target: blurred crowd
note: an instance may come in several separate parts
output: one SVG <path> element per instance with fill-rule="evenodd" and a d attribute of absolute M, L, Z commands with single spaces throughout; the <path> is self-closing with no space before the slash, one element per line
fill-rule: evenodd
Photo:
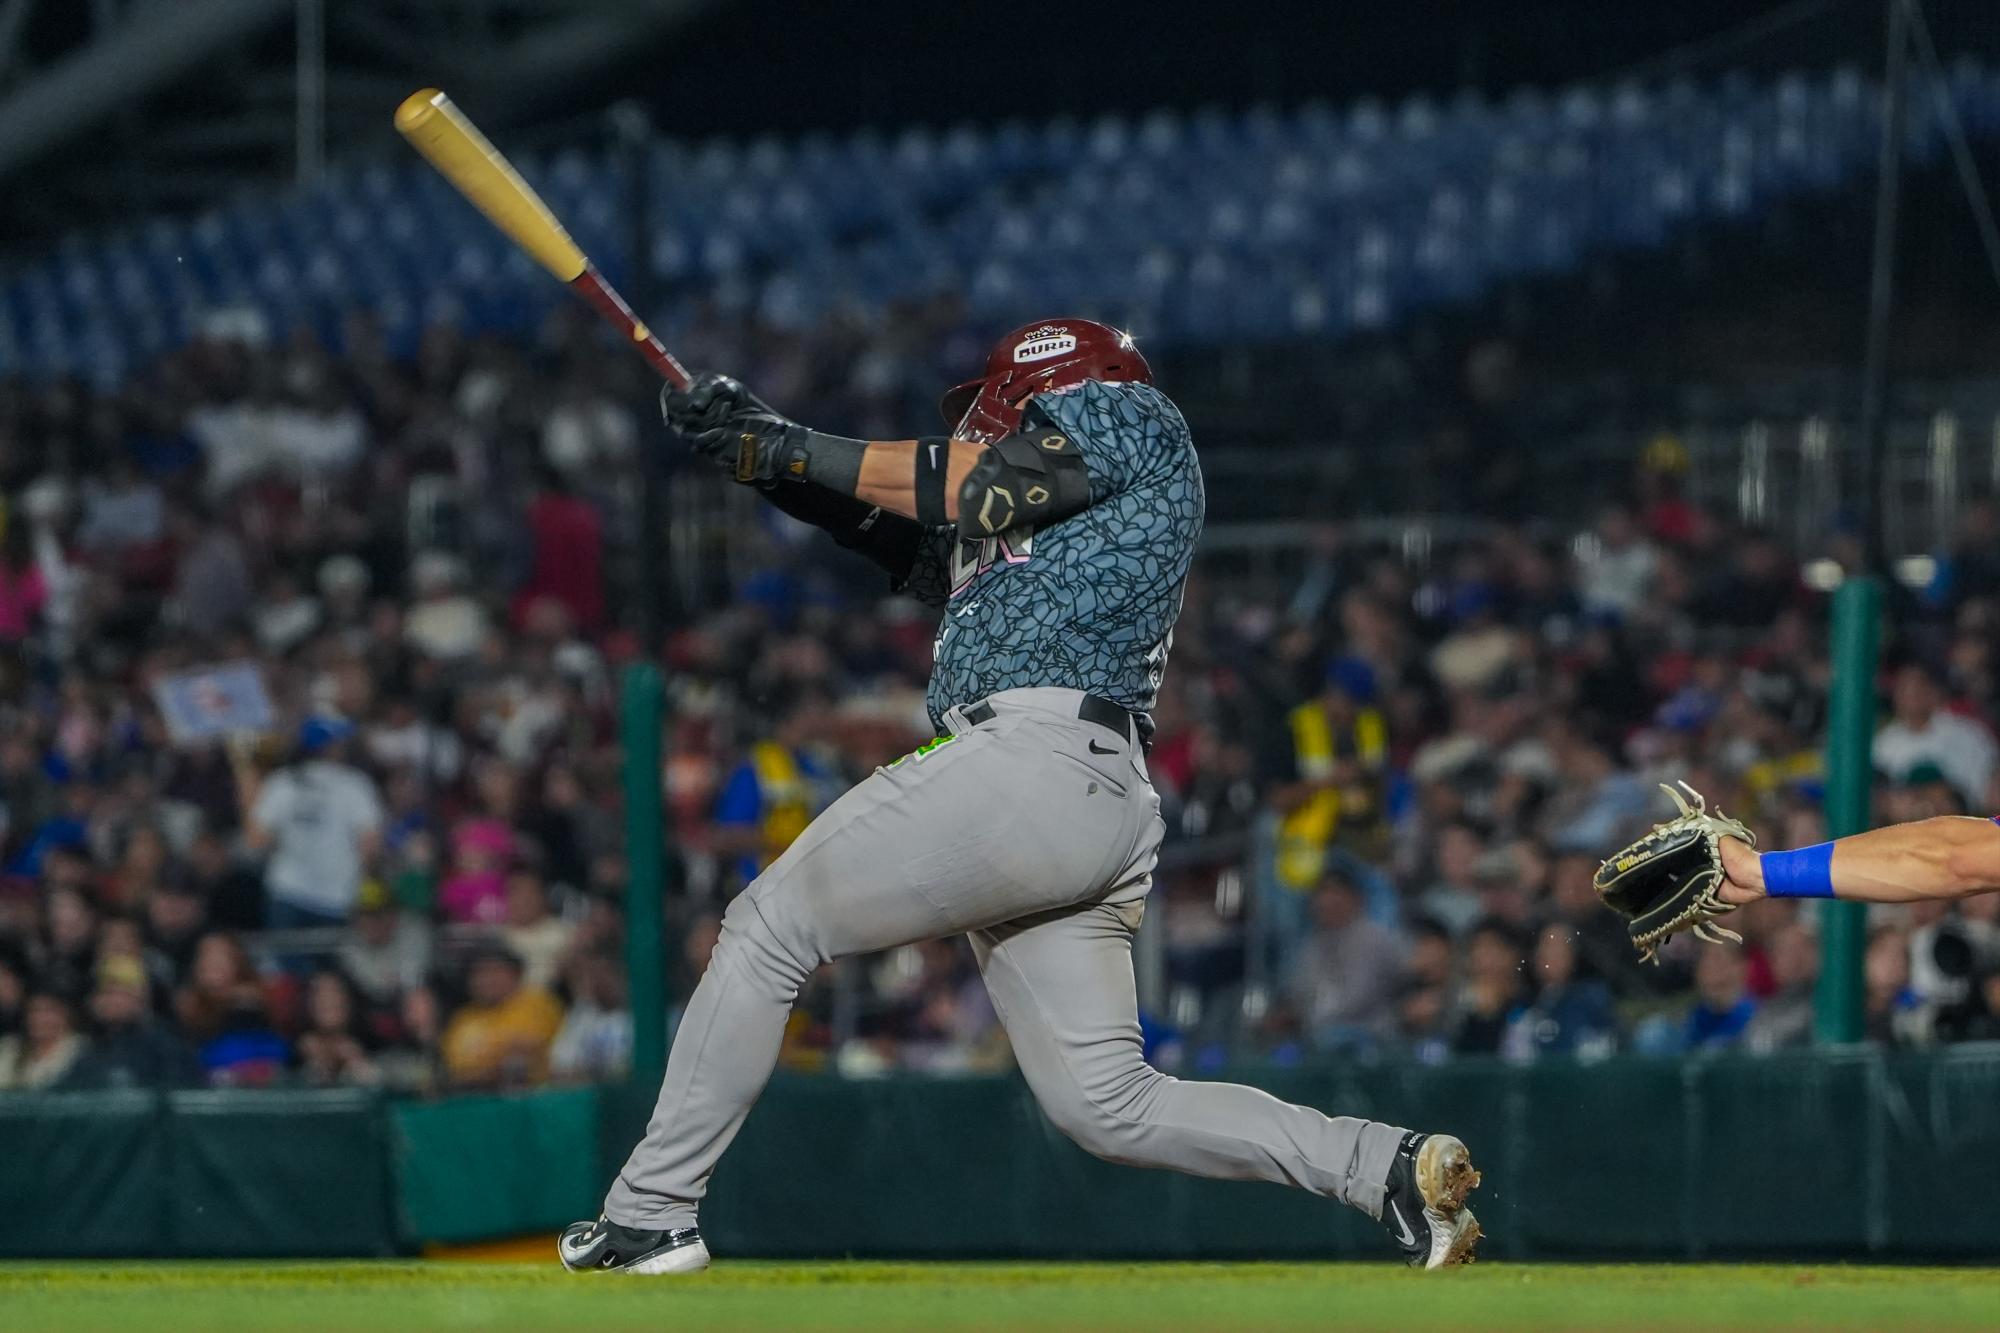
<path fill-rule="evenodd" d="M 631 370 L 565 312 L 528 343 L 464 339 L 440 327 L 411 362 L 391 358 L 357 317 L 340 352 L 224 322 L 116 392 L 0 384 L 0 1089 L 306 1082 L 431 1091 L 615 1078 L 630 1062 L 627 948 L 664 959 L 675 1006 L 701 974 L 727 902 L 847 785 L 929 737 L 921 703 L 933 617 L 788 522 L 749 509 L 726 554 L 684 543 L 657 641 L 641 641 L 638 461 L 673 455 Z M 1740 914 L 1743 949 L 1676 943 L 1659 967 L 1641 966 L 1589 887 L 1600 857 L 1669 810 L 1654 783 L 1683 778 L 1779 848 L 1819 841 L 1827 678 L 1825 606 L 1783 544 L 1691 505 L 1669 440 L 1600 485 L 1605 502 L 1586 531 L 1503 523 L 1416 555 L 1327 525 L 1271 579 L 1196 577 L 1168 670 L 1151 762 L 1171 831 L 1144 946 L 1150 1049 L 1164 1065 L 1202 1070 L 1238 1059 L 1770 1050 L 1807 1041 L 1820 952 L 1812 907 L 1770 903 Z M 1974 505 L 1930 589 L 1897 602 L 1875 754 L 1881 819 L 2000 810 L 1992 721 L 2000 704 L 2000 523 Z M 1008 1048 L 962 943 L 948 940 L 839 964 L 812 979 L 786 1037 L 787 1066 L 845 1072 L 1005 1068 Z M 910 404 L 979 356 L 956 311 L 943 305 L 875 326 L 844 320 L 786 336 L 715 320 L 700 343 L 778 402 L 824 404 L 824 424 L 881 436 L 933 429 Z M 1872 916 L 1864 997 L 1870 1038 L 1899 1045 L 2000 1036 L 2000 896 Z M 648 649 L 666 664 L 665 823 L 672 855 L 666 939 L 627 941 L 618 671 Z M 275 719 L 256 736 L 190 740 L 170 727 L 158 700 L 200 667 L 249 664 Z"/>

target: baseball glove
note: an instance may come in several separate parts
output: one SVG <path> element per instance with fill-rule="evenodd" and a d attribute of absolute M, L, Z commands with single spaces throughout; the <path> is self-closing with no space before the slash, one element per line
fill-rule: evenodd
<path fill-rule="evenodd" d="M 1726 835 L 1754 845 L 1755 837 L 1741 821 L 1707 810 L 1703 796 L 1683 782 L 1680 790 L 1661 784 L 1680 809 L 1679 816 L 1660 825 L 1603 863 L 1594 878 L 1594 886 L 1603 903 L 1626 919 L 1629 935 L 1642 960 L 1655 960 L 1659 947 L 1672 935 L 1691 930 L 1698 938 L 1712 942 L 1740 942 L 1741 936 L 1713 922 L 1736 908 L 1720 899 L 1718 890 L 1725 876 L 1718 843 Z"/>

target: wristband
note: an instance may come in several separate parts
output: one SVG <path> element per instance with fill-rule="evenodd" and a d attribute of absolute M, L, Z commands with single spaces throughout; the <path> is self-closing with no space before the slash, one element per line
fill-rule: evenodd
<path fill-rule="evenodd" d="M 926 438 L 916 441 L 914 488 L 917 521 L 925 527 L 941 527 L 950 523 L 946 510 L 946 481 L 950 455 L 950 440 L 943 438 Z"/>
<path fill-rule="evenodd" d="M 1831 898 L 1835 896 L 1831 876 L 1831 865 L 1834 843 L 1830 841 L 1793 851 L 1763 853 L 1759 859 L 1767 896 L 1774 898 Z"/>

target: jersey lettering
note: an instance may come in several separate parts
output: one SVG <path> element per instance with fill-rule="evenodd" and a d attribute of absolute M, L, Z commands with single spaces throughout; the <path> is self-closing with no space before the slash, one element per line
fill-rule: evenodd
<path fill-rule="evenodd" d="M 1020 564 L 1029 561 L 1033 553 L 1034 529 L 1023 525 L 992 537 L 960 539 L 953 548 L 951 567 L 951 589 L 954 597 L 978 577 L 998 564 Z"/>

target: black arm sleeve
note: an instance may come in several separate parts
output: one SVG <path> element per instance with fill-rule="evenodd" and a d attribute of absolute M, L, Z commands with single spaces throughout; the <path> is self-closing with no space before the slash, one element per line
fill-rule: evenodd
<path fill-rule="evenodd" d="M 860 553 L 887 571 L 899 583 L 909 579 L 926 530 L 914 520 L 874 507 L 852 496 L 841 495 L 813 486 L 779 484 L 757 488 L 770 503 L 791 516 L 828 532 L 837 544 Z"/>
<path fill-rule="evenodd" d="M 992 536 L 1021 525 L 1047 526 L 1080 512 L 1090 504 L 1090 474 L 1077 444 L 1054 426 L 1041 425 L 992 443 L 968 475 L 959 492 L 959 531 L 965 535 Z"/>

